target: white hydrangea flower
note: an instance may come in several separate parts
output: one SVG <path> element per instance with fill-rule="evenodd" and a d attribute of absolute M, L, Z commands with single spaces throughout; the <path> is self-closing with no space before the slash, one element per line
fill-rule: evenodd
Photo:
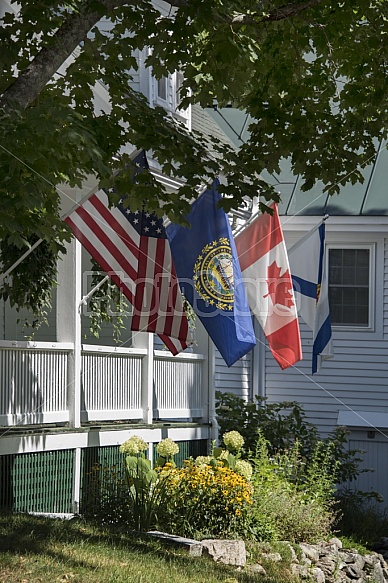
<path fill-rule="evenodd" d="M 223 437 L 223 440 L 225 445 L 229 451 L 239 451 L 242 447 L 244 443 L 244 439 L 240 433 L 236 431 L 229 431 L 231 432 L 226 432 Z"/>
<path fill-rule="evenodd" d="M 130 438 L 126 441 L 120 446 L 120 452 L 121 452 L 127 455 L 135 455 L 143 451 L 148 449 L 148 444 L 139 436 L 135 435 Z"/>
<path fill-rule="evenodd" d="M 195 460 L 195 463 L 197 466 L 208 465 L 211 459 L 211 456 L 197 456 Z"/>
<path fill-rule="evenodd" d="M 237 460 L 235 464 L 235 472 L 243 477 L 247 480 L 249 481 L 252 477 L 253 469 L 250 463 L 244 460 Z"/>
<path fill-rule="evenodd" d="M 179 452 L 179 447 L 172 439 L 168 438 L 166 438 L 159 443 L 156 448 L 157 452 L 161 457 L 168 458 L 172 457 L 174 455 Z"/>

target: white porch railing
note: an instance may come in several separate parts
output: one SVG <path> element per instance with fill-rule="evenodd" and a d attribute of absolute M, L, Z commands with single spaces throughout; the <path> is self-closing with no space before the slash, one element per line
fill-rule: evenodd
<path fill-rule="evenodd" d="M 32 342 L 22 342 L 0 341 L 0 426 L 9 426 L 44 423 L 66 422 L 70 419 L 67 404 L 67 384 L 68 355 L 72 348 L 72 344 L 66 343 Z"/>
<path fill-rule="evenodd" d="M 147 407 L 153 408 L 153 419 L 207 419 L 208 396 L 204 378 L 204 356 L 195 354 L 184 354 L 174 357 L 168 352 L 156 350 L 153 355 L 153 367 L 147 367 L 152 378 L 145 382 L 146 374 L 145 359 L 148 351 L 144 348 L 120 348 L 84 345 L 82 351 L 81 397 L 80 402 L 81 421 L 101 421 L 147 419 Z M 8 426 L 70 422 L 69 405 L 72 401 L 71 360 L 74 345 L 67 343 L 0 341 L 0 426 Z"/>
<path fill-rule="evenodd" d="M 208 398 L 204 403 L 203 386 L 203 368 L 204 356 L 196 354 L 182 354 L 176 357 L 170 356 L 162 351 L 155 351 L 154 364 L 154 402 L 153 413 L 155 418 L 175 419 L 180 418 L 204 418 Z"/>
<path fill-rule="evenodd" d="M 141 419 L 143 415 L 141 404 L 141 390 L 142 360 L 146 353 L 145 349 L 99 347 L 84 344 L 82 355 L 82 391 L 83 401 L 81 405 L 81 421 L 102 420 Z"/>

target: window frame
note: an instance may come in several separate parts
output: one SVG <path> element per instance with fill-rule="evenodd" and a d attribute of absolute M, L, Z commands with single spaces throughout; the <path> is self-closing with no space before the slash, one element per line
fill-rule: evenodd
<path fill-rule="evenodd" d="M 332 323 L 332 327 L 334 330 L 355 332 L 353 331 L 375 332 L 375 305 L 376 301 L 375 294 L 376 287 L 375 280 L 375 269 L 376 243 L 330 243 L 326 245 L 326 264 L 325 266 L 327 275 L 328 295 L 330 298 L 330 271 L 329 269 L 330 265 L 329 261 L 331 249 L 346 249 L 361 250 L 365 249 L 369 250 L 369 295 L 368 318 L 368 324 L 366 327 L 359 324 L 351 325 Z"/>
<path fill-rule="evenodd" d="M 174 73 L 170 73 L 158 80 L 155 76 L 152 76 L 153 86 L 153 95 L 152 99 L 154 104 L 162 107 L 180 118 L 185 119 L 187 118 L 187 110 L 180 109 L 180 99 L 178 93 L 180 86 L 180 76 L 183 74 L 179 71 L 175 71 Z M 166 99 L 159 96 L 159 81 L 164 78 L 166 81 Z"/>

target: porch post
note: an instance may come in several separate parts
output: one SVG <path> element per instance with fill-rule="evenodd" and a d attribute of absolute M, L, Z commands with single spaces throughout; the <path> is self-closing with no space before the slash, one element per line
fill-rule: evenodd
<path fill-rule="evenodd" d="M 133 332 L 133 347 L 138 348 L 146 348 L 147 354 L 142 358 L 141 381 L 141 405 L 143 413 L 143 421 L 148 424 L 152 424 L 153 418 L 153 407 L 154 385 L 154 348 L 153 344 L 154 340 L 153 334 L 144 332 Z"/>
<path fill-rule="evenodd" d="M 79 304 L 82 295 L 82 269 L 81 244 L 74 238 L 67 246 L 67 254 L 61 257 L 58 263 L 57 313 L 57 332 L 58 342 L 72 342 L 73 350 L 69 355 L 67 376 L 67 399 L 69 411 L 69 421 L 71 427 L 80 427 L 81 423 L 81 319 Z"/>
<path fill-rule="evenodd" d="M 205 359 L 203 363 L 202 388 L 202 401 L 204 413 L 202 421 L 211 424 L 211 440 L 218 440 L 218 425 L 215 412 L 215 350 L 214 345 L 209 335 L 199 319 L 200 318 L 196 318 L 196 341 L 198 346 L 196 351 L 204 355 Z"/>

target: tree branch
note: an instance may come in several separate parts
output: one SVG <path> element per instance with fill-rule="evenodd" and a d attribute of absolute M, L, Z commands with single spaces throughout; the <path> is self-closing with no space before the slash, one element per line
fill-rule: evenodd
<path fill-rule="evenodd" d="M 12 108 L 14 105 L 24 110 L 36 99 L 59 68 L 86 36 L 89 31 L 102 17 L 101 11 L 91 10 L 88 2 L 79 12 L 71 14 L 53 36 L 53 43 L 48 47 L 43 48 L 0 97 L 0 109 Z M 100 5 L 108 11 L 118 6 L 132 4 L 126 0 L 100 0 Z"/>
<path fill-rule="evenodd" d="M 51 45 L 42 49 L 26 68 L 4 92 L 0 97 L 0 108 L 5 110 L 14 106 L 25 109 L 34 102 L 58 69 L 86 36 L 89 31 L 102 17 L 102 12 L 90 7 L 96 4 L 87 2 L 78 13 L 71 14 L 53 36 L 53 41 Z M 252 15 L 240 15 L 232 17 L 228 22 L 233 25 L 252 24 L 269 21 L 278 21 L 293 17 L 314 6 L 324 2 L 324 0 L 309 0 L 303 3 L 294 3 L 286 4 L 259 18 Z M 120 6 L 133 4 L 137 0 L 100 0 L 99 5 L 108 13 L 113 9 Z M 166 0 L 170 5 L 178 8 L 188 4 L 189 0 Z M 225 17 L 220 17 L 220 21 L 226 22 Z"/>

